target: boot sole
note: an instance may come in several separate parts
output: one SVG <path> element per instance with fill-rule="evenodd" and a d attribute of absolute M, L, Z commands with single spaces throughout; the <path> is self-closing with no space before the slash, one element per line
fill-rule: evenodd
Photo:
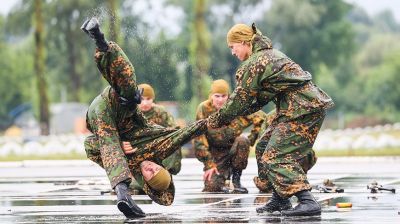
<path fill-rule="evenodd" d="M 307 212 L 307 214 L 285 214 L 285 212 L 282 212 L 282 215 L 287 217 L 300 216 L 317 216 L 321 215 L 321 211 L 314 211 L 310 212 Z"/>
<path fill-rule="evenodd" d="M 277 210 L 275 211 L 263 211 L 259 212 L 261 211 L 256 211 L 257 215 L 267 215 L 276 216 L 280 216 L 281 214 L 281 212 Z"/>
<path fill-rule="evenodd" d="M 118 209 L 128 218 L 140 218 L 145 217 L 145 215 L 136 213 L 132 211 L 133 210 L 129 207 L 128 203 L 124 201 L 119 201 L 117 205 Z"/>

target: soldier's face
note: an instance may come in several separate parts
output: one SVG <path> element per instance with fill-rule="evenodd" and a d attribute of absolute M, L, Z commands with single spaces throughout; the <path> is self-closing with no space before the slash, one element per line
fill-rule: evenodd
<path fill-rule="evenodd" d="M 148 181 L 154 177 L 162 168 L 161 166 L 153 162 L 144 160 L 140 165 L 141 169 L 141 172 L 143 176 L 145 181 Z"/>
<path fill-rule="evenodd" d="M 222 107 L 227 100 L 228 99 L 228 95 L 226 94 L 214 93 L 216 94 L 212 94 L 211 97 L 212 101 L 212 105 L 218 110 Z"/>
<path fill-rule="evenodd" d="M 229 43 L 228 46 L 231 50 L 232 55 L 236 56 L 239 60 L 243 61 L 247 59 L 251 54 L 251 48 L 249 44 L 245 42 L 240 42 L 242 43 Z"/>
<path fill-rule="evenodd" d="M 148 97 L 141 97 L 141 103 L 139 105 L 140 110 L 145 112 L 150 110 L 151 108 L 152 110 L 153 104 L 153 99 Z"/>

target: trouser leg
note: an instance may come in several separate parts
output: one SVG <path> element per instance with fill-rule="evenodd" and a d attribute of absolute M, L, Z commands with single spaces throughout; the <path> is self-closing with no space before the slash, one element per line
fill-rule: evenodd
<path fill-rule="evenodd" d="M 270 182 L 272 186 L 280 196 L 286 198 L 291 196 L 298 192 L 311 189 L 311 187 L 307 179 L 306 172 L 315 164 L 316 158 L 312 147 L 316 138 L 325 115 L 324 111 L 307 115 L 286 123 L 276 123 L 271 129 L 271 134 L 266 148 L 259 161 L 259 178 L 266 179 Z"/>
<path fill-rule="evenodd" d="M 244 187 L 242 186 L 241 181 L 242 171 L 247 167 L 250 148 L 250 142 L 247 138 L 243 136 L 240 136 L 235 139 L 234 145 L 231 148 L 230 153 L 232 156 L 231 162 L 232 166 L 231 168 L 232 178 L 232 183 L 234 187 L 234 193 L 248 193 L 248 190 Z"/>

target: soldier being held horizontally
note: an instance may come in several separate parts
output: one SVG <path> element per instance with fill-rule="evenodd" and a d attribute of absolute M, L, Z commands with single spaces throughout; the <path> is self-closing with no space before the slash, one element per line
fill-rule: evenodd
<path fill-rule="evenodd" d="M 175 122 L 173 117 L 163 106 L 159 105 L 154 102 L 155 98 L 155 92 L 153 88 L 148 84 L 141 84 L 137 87 L 143 91 L 141 95 L 141 101 L 138 106 L 140 110 L 149 123 L 156 124 L 165 127 L 176 127 Z M 171 155 L 162 161 L 163 166 L 172 174 L 174 175 L 178 174 L 181 168 L 181 164 L 182 156 L 181 147 Z M 143 183 L 140 179 L 136 181 L 132 181 L 130 188 L 136 192 L 142 193 Z M 132 148 L 129 142 L 123 142 L 123 150 L 131 150 Z"/>
<path fill-rule="evenodd" d="M 250 146 L 254 144 L 259 135 L 260 127 L 266 118 L 266 114 L 262 110 L 247 116 L 238 117 L 230 122 L 230 124 L 219 128 L 211 128 L 203 135 L 196 137 L 193 141 L 196 156 L 200 161 L 204 163 L 204 192 L 229 192 L 229 188 L 225 186 L 226 181 L 232 179 L 233 188 L 233 193 L 248 193 L 247 189 L 241 185 L 241 180 L 242 171 L 247 167 Z M 209 99 L 201 103 L 197 109 L 196 120 L 203 119 L 216 112 L 223 106 L 228 98 L 229 92 L 229 84 L 224 80 L 220 79 L 214 81 L 211 86 L 210 95 Z M 253 127 L 249 136 L 242 135 L 243 130 L 252 125 Z"/>
<path fill-rule="evenodd" d="M 256 146 L 256 150 L 261 154 L 258 162 L 258 177 L 273 190 L 272 197 L 265 206 L 256 209 L 258 213 L 279 211 L 286 216 L 309 216 L 321 214 L 321 208 L 310 192 L 311 186 L 307 179 L 306 173 L 316 162 L 315 154 L 312 148 L 325 116 L 327 109 L 333 106 L 331 98 L 313 83 L 311 74 L 303 69 L 283 53 L 273 48 L 271 41 L 258 30 L 255 25 L 251 27 L 244 24 L 237 24 L 230 29 L 227 35 L 227 43 L 232 52 L 242 63 L 236 73 L 236 88 L 224 106 L 215 114 L 209 117 L 209 127 L 216 128 L 228 124 L 237 117 L 246 115 L 257 111 L 271 101 L 276 104 L 276 115 Z M 289 199 L 294 194 L 298 199 L 298 205 L 293 209 Z"/>
<path fill-rule="evenodd" d="M 104 168 L 111 184 L 117 195 L 117 208 L 127 217 L 142 217 L 146 215 L 135 203 L 128 192 L 128 186 L 132 179 L 144 179 L 143 191 L 155 202 L 162 205 L 171 205 L 174 199 L 175 191 L 173 180 L 168 171 L 162 167 L 162 161 L 176 151 L 186 142 L 196 135 L 202 134 L 206 129 L 207 120 L 198 121 L 182 129 L 172 128 L 167 128 L 157 125 L 149 124 L 137 106 L 140 102 L 140 95 L 136 83 L 136 78 L 132 64 L 119 46 L 115 43 L 106 41 L 96 18 L 92 18 L 84 22 L 81 29 L 95 41 L 96 46 L 95 59 L 98 69 L 110 85 L 105 88 L 102 93 L 93 100 L 88 109 L 86 122 L 88 128 L 93 134 L 85 138 L 85 150 L 88 158 Z M 126 151 L 122 149 L 122 141 L 129 141 L 132 148 Z"/>

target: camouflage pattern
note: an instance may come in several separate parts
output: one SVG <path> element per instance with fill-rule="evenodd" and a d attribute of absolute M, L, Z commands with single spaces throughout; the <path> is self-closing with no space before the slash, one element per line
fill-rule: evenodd
<path fill-rule="evenodd" d="M 289 197 L 300 190 L 307 190 L 311 188 L 306 176 L 306 171 L 313 166 L 316 160 L 312 147 L 316 138 L 325 115 L 325 111 L 334 105 L 331 98 L 319 88 L 313 84 L 311 74 L 305 71 L 297 64 L 281 52 L 273 48 L 270 40 L 258 31 L 252 39 L 252 55 L 242 63 L 236 73 L 236 88 L 224 106 L 219 112 L 211 116 L 209 126 L 214 127 L 220 127 L 225 124 L 229 124 L 235 117 L 253 113 L 272 101 L 276 104 L 276 115 L 271 124 L 263 135 L 256 147 L 259 177 L 262 181 L 269 182 L 268 185 L 274 188 L 281 197 Z"/>
<path fill-rule="evenodd" d="M 107 52 L 102 52 L 96 49 L 95 56 L 95 60 L 98 68 L 102 75 L 107 81 L 119 96 L 123 97 L 129 100 L 134 100 L 136 93 L 138 90 L 134 68 L 128 58 L 122 50 L 117 44 L 113 42 L 109 42 L 109 47 Z"/>
<path fill-rule="evenodd" d="M 263 136 L 267 129 L 272 123 L 276 115 L 276 110 L 274 109 L 268 113 L 266 118 L 262 124 L 261 127 L 258 142 L 262 136 L 263 138 Z M 268 183 L 268 181 L 263 181 L 257 176 L 256 175 L 253 179 L 253 181 L 255 185 L 259 190 L 262 193 L 270 193 L 273 191 Z M 260 153 L 256 148 L 256 158 L 258 158 L 258 156 Z"/>
<path fill-rule="evenodd" d="M 234 143 L 231 148 L 227 150 L 214 148 L 210 150 L 210 154 L 212 154 L 212 158 L 219 172 L 219 175 L 213 174 L 210 181 L 206 180 L 204 181 L 204 185 L 203 192 L 222 192 L 225 185 L 226 181 L 230 179 L 232 169 L 240 170 L 244 170 L 247 166 L 248 162 L 248 158 L 250 150 L 250 143 L 247 137 L 243 136 L 240 136 L 236 138 Z"/>
<path fill-rule="evenodd" d="M 172 128 L 165 128 L 159 125 L 149 124 L 138 108 L 130 105 L 120 105 L 119 96 L 129 97 L 130 90 L 124 85 L 129 82 L 132 88 L 136 88 L 136 82 L 133 67 L 121 49 L 114 43 L 110 42 L 108 52 L 101 52 L 96 49 L 95 58 L 98 67 L 111 86 L 106 87 L 102 93 L 93 100 L 89 107 L 87 114 L 87 127 L 94 134 L 87 137 L 85 141 L 85 148 L 88 158 L 104 168 L 110 181 L 112 188 L 122 181 L 130 182 L 133 178 L 140 180 L 143 178 L 140 171 L 140 163 L 145 160 L 149 160 L 161 165 L 163 160 L 169 156 L 187 142 L 194 136 L 202 134 L 206 130 L 207 120 L 200 120 L 182 129 Z M 145 183 L 143 189 L 150 198 L 157 203 L 164 205 L 169 205 L 173 202 L 174 196 L 174 185 L 172 180 L 169 188 L 164 191 L 157 192 L 153 190 Z M 136 152 L 129 155 L 125 155 L 121 147 L 121 141 L 129 141 Z M 114 88 L 118 89 L 118 94 Z"/>
<path fill-rule="evenodd" d="M 146 111 L 142 111 L 142 112 L 149 123 L 157 124 L 162 126 L 165 127 L 175 127 L 176 125 L 173 116 L 167 111 L 166 111 L 164 107 L 160 105 L 154 104 L 150 110 Z M 163 165 L 171 174 L 175 175 L 179 173 L 181 169 L 182 152 L 181 148 L 176 151 L 170 156 L 163 160 Z"/>
<path fill-rule="evenodd" d="M 272 122 L 274 119 L 276 115 L 276 111 L 275 109 L 271 111 L 266 115 L 266 118 L 262 124 L 261 125 L 259 134 L 259 138 L 256 140 L 259 140 L 263 135 L 267 129 L 272 123 Z"/>
<path fill-rule="evenodd" d="M 154 103 L 152 107 L 150 110 L 146 111 L 142 111 L 142 112 L 149 123 L 157 124 L 160 125 L 164 127 L 175 127 L 176 125 L 173 117 L 163 106 L 155 104 Z"/>
<path fill-rule="evenodd" d="M 204 163 L 204 171 L 217 166 L 220 175 L 213 175 L 212 180 L 210 181 L 205 180 L 205 187 L 202 191 L 213 192 L 219 192 L 224 185 L 225 180 L 229 179 L 231 169 L 244 170 L 247 166 L 250 145 L 254 145 L 254 144 L 258 137 L 261 126 L 266 118 L 266 113 L 259 111 L 250 115 L 236 118 L 229 125 L 213 129 L 208 129 L 205 134 L 195 138 L 193 142 L 196 156 L 198 160 Z M 197 109 L 196 119 L 198 120 L 206 118 L 218 110 L 212 105 L 212 100 L 206 100 L 199 105 Z M 248 137 L 241 136 L 243 130 L 252 125 L 254 125 Z"/>

